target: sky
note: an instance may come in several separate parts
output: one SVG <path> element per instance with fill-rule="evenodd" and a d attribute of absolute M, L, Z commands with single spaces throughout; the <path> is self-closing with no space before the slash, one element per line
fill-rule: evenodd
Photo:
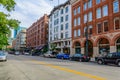
<path fill-rule="evenodd" d="M 15 0 L 16 4 L 15 9 L 15 11 L 10 12 L 11 18 L 19 20 L 21 22 L 20 25 L 20 26 L 28 28 L 29 27 L 33 24 L 32 23 L 36 22 L 37 20 L 45 14 L 48 14 L 49 16 L 50 11 L 55 7 L 53 6 L 57 6 L 58 5 L 58 1 L 59 1 L 59 4 L 61 4 L 67 1 L 68 0 L 19 0 Z"/>

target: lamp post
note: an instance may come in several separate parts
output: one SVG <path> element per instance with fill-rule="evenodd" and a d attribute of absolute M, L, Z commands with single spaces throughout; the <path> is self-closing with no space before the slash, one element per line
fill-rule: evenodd
<path fill-rule="evenodd" d="M 86 51 L 85 51 L 87 58 L 88 56 L 88 23 L 87 25 L 88 21 L 87 20 L 86 25 L 86 36 L 85 34 L 86 40 Z"/>

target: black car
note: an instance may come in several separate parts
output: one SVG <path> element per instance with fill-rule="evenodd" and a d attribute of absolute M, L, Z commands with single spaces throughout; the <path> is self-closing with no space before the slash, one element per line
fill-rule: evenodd
<path fill-rule="evenodd" d="M 70 60 L 73 60 L 82 62 L 86 62 L 90 61 L 90 57 L 85 56 L 84 54 L 77 53 L 70 57 Z"/>
<path fill-rule="evenodd" d="M 115 64 L 119 66 L 120 66 L 120 52 L 112 52 L 114 53 L 109 53 L 104 56 L 96 57 L 95 60 L 96 60 L 98 64 L 106 64 L 110 63 Z"/>

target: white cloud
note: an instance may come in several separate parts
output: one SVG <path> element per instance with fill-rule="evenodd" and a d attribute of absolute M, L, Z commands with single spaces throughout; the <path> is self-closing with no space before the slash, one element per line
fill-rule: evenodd
<path fill-rule="evenodd" d="M 19 0 L 16 0 L 16 2 L 17 4 L 14 12 L 11 12 L 11 17 L 15 19 L 19 19 L 17 20 L 21 21 L 20 27 L 21 26 L 30 27 L 31 24 L 35 22 L 35 21 L 41 17 L 46 13 L 46 14 L 50 14 L 48 13 L 52 10 L 52 6 L 51 6 L 44 0 L 34 0 L 36 1 L 30 0 L 21 0 L 23 1 Z"/>

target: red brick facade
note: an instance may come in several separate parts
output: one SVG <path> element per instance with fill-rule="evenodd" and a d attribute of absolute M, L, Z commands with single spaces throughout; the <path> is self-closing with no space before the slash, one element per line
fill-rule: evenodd
<path fill-rule="evenodd" d="M 111 52 L 117 51 L 116 46 L 116 42 L 120 37 L 120 4 L 120 0 L 118 0 L 119 2 L 119 12 L 115 13 L 113 13 L 113 2 L 116 0 L 100 0 L 102 1 L 98 4 L 96 4 L 96 0 L 92 0 L 92 6 L 91 8 L 87 8 L 87 10 L 83 10 L 84 8 L 84 3 L 88 2 L 90 0 L 77 0 L 76 2 L 72 4 L 72 44 L 73 42 L 72 46 L 74 50 L 75 48 L 75 43 L 78 42 L 80 43 L 80 48 L 84 48 L 85 47 L 85 43 L 86 39 L 84 33 L 84 27 L 87 26 L 92 25 L 92 33 L 93 34 L 89 35 L 89 41 L 90 41 L 93 48 L 91 49 L 93 49 L 92 53 L 93 55 L 91 56 L 96 56 L 93 54 L 96 54 L 94 48 L 96 48 L 97 47 L 99 51 L 99 46 L 101 46 L 100 43 L 103 44 L 102 46 L 105 44 L 109 44 L 105 46 L 109 46 L 110 49 L 108 50 Z M 90 13 L 88 12 L 92 12 L 92 21 L 85 23 L 84 22 L 84 15 Z M 102 10 L 105 5 L 109 6 L 108 7 L 108 16 L 103 17 L 103 10 Z M 74 19 L 77 19 L 79 16 L 81 19 L 80 26 L 74 26 Z M 74 37 L 74 30 L 78 30 L 79 28 L 81 31 L 81 36 L 79 37 Z M 97 19 L 96 16 L 97 11 L 96 13 L 96 11 L 99 7 L 101 10 L 101 18 Z M 119 28 L 117 29 L 115 29 L 115 18 L 118 18 L 119 20 L 119 25 L 116 26 L 119 26 Z M 78 8 L 80 5 L 80 14 L 78 14 L 74 15 L 74 10 Z M 101 31 L 102 32 L 98 33 L 99 30 L 97 26 L 98 23 L 101 23 L 102 27 L 101 25 Z M 106 30 L 104 23 L 106 21 L 107 21 L 108 31 L 104 31 Z M 83 53 L 85 52 L 85 49 L 80 51 Z M 114 49 L 110 46 L 114 46 L 115 50 L 112 50 Z M 90 30 L 87 31 L 90 33 Z M 99 52 L 98 50 L 97 55 Z"/>
<path fill-rule="evenodd" d="M 27 30 L 27 36 L 26 34 L 27 38 L 26 40 L 27 46 L 27 47 L 31 47 L 34 48 L 40 46 L 46 45 L 48 41 L 48 17 L 46 14 L 38 20 L 30 26 Z"/>

